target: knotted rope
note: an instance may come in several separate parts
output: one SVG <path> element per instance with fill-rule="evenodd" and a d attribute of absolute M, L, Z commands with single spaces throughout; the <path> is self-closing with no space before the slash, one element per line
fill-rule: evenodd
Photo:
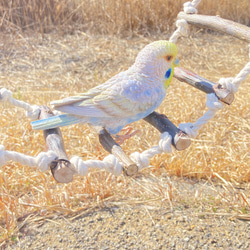
<path fill-rule="evenodd" d="M 58 159 L 57 155 L 52 151 L 45 152 L 41 152 L 37 157 L 28 156 L 24 154 L 13 151 L 5 151 L 4 145 L 0 145 L 0 167 L 4 166 L 8 161 L 12 160 L 31 167 L 36 167 L 43 172 L 48 170 L 50 165 L 52 161 Z M 112 173 L 117 176 L 122 173 L 122 165 L 114 155 L 110 154 L 102 160 L 91 160 L 83 161 L 79 156 L 75 156 L 70 159 L 71 164 L 73 165 L 77 174 L 83 176 L 87 175 L 90 168 L 100 169 L 104 169 Z M 171 143 L 172 137 L 166 132 L 161 135 L 161 139 L 158 146 L 153 147 L 147 150 L 142 153 L 136 152 L 131 155 L 131 158 L 137 163 L 140 170 L 148 166 L 149 164 L 149 158 L 151 158 L 155 155 L 163 152 L 170 153 L 172 149 L 171 148 Z"/>
<path fill-rule="evenodd" d="M 58 158 L 56 154 L 52 151 L 44 152 L 39 153 L 37 157 L 34 157 L 28 156 L 24 154 L 13 151 L 5 151 L 4 145 L 0 145 L 0 167 L 4 166 L 8 161 L 12 160 L 21 163 L 22 165 L 26 165 L 32 167 L 37 167 L 40 171 L 44 172 L 48 170 L 49 168 L 50 163 L 54 160 Z"/>
<path fill-rule="evenodd" d="M 172 35 L 169 40 L 170 42 L 175 43 L 177 43 L 176 42 L 180 36 L 184 36 L 184 37 L 188 36 L 189 31 L 188 26 L 188 24 L 186 20 L 182 19 L 181 20 L 177 20 L 176 24 L 177 28 L 175 32 Z M 193 0 L 192 2 L 188 1 L 189 2 L 184 3 L 184 12 L 187 14 L 197 14 L 198 12 L 196 8 L 201 1 L 202 0 Z"/>
<path fill-rule="evenodd" d="M 20 101 L 13 98 L 13 94 L 11 91 L 4 88 L 0 89 L 0 102 L 7 102 L 12 105 L 18 107 L 22 108 L 26 110 L 26 116 L 32 119 L 33 120 L 37 120 L 39 116 L 40 112 L 40 110 L 39 106 L 35 105 L 31 105 L 23 101 Z"/>

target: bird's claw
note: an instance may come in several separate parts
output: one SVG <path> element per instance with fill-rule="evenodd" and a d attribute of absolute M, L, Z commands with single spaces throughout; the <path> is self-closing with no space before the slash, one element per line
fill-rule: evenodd
<path fill-rule="evenodd" d="M 139 133 L 140 131 L 141 130 L 136 130 L 131 133 L 131 131 L 134 129 L 131 127 L 124 127 L 126 128 L 122 129 L 122 131 L 126 131 L 125 134 L 121 135 L 117 135 L 115 136 L 115 140 L 120 146 L 123 142 L 124 143 L 125 140 L 129 139 L 133 136 Z"/>

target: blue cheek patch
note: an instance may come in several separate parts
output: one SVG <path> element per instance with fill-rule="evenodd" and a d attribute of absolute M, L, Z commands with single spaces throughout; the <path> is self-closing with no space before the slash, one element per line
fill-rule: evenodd
<path fill-rule="evenodd" d="M 171 68 L 167 70 L 165 74 L 165 78 L 168 79 L 170 76 L 172 71 Z"/>

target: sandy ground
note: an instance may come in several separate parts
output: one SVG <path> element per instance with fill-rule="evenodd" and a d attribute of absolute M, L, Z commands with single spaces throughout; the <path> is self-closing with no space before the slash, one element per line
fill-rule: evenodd
<path fill-rule="evenodd" d="M 137 203 L 129 201 L 103 202 L 95 206 L 67 216 L 60 213 L 55 213 L 50 216 L 39 216 L 36 214 L 30 215 L 29 222 L 22 227 L 21 226 L 17 237 L 3 247 L 6 249 L 104 249 L 153 249 L 250 249 L 250 229 L 249 216 L 243 214 L 239 215 L 232 208 L 226 207 L 217 207 L 213 198 L 224 189 L 222 185 L 212 185 L 206 182 L 191 182 L 184 179 L 174 178 L 170 181 L 173 185 L 173 189 L 184 190 L 180 195 L 179 202 L 172 203 L 168 201 L 160 200 L 151 200 Z M 195 202 L 191 202 L 195 194 L 200 197 Z M 214 208 L 212 211 L 208 206 L 214 204 Z M 197 193 L 203 194 L 202 198 Z M 203 202 L 206 198 L 207 202 Z"/>

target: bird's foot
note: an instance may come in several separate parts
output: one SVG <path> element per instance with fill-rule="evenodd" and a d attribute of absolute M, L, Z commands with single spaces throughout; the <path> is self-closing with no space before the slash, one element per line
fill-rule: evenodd
<path fill-rule="evenodd" d="M 123 142 L 124 143 L 125 140 L 129 139 L 133 136 L 139 133 L 140 131 L 141 130 L 137 130 L 133 131 L 133 128 L 128 126 L 124 128 L 120 131 L 125 131 L 125 134 L 121 135 L 116 135 L 115 138 L 116 144 L 117 142 L 120 146 Z"/>

